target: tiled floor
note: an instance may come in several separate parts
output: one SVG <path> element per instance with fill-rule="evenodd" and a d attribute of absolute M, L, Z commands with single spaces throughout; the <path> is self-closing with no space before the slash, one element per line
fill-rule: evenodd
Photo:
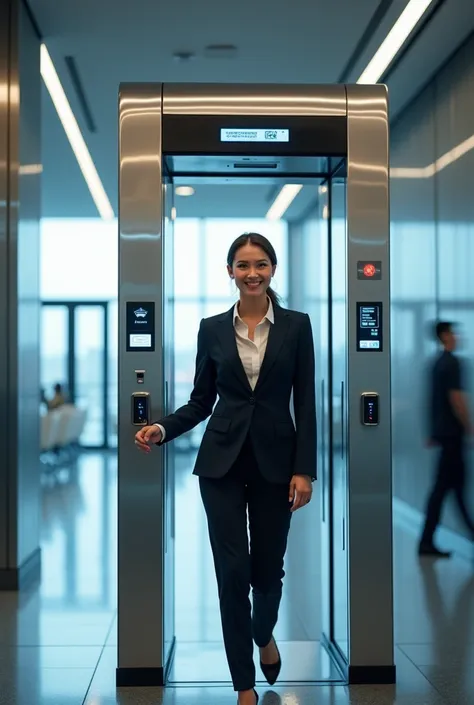
<path fill-rule="evenodd" d="M 228 674 L 220 643 L 220 627 L 216 606 L 216 596 L 204 519 L 196 490 L 195 478 L 188 476 L 183 459 L 177 489 L 180 503 L 194 513 L 195 545 L 180 539 L 179 521 L 177 527 L 177 562 L 201 571 L 194 581 L 200 585 L 192 600 L 178 574 L 176 587 L 178 651 L 172 678 L 181 685 L 163 691 L 157 688 L 115 689 L 116 643 L 116 461 L 113 455 L 87 454 L 61 483 L 44 487 L 43 574 L 41 588 L 25 594 L 0 593 L 0 705 L 210 705 L 235 705 L 236 697 L 228 683 Z M 271 690 L 259 686 L 262 705 L 470 705 L 474 702 L 474 572 L 468 560 L 456 557 L 446 562 L 419 561 L 416 555 L 416 537 L 400 525 L 395 530 L 395 573 L 397 686 L 362 687 L 347 688 L 337 683 L 314 686 L 286 686 L 284 679 L 337 679 L 337 674 L 319 645 L 320 617 L 319 569 L 316 562 L 299 558 L 304 535 L 318 531 L 318 502 L 308 511 L 297 516 L 292 529 L 288 555 L 289 567 L 277 636 L 284 660 L 281 685 Z M 222 681 L 221 685 L 192 685 L 196 679 Z"/>

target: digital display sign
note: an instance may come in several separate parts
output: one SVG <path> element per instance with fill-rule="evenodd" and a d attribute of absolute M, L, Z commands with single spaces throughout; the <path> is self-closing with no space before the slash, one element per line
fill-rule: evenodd
<path fill-rule="evenodd" d="M 381 302 L 357 302 L 357 351 L 370 352 L 379 352 L 383 351 L 383 315 Z"/>
<path fill-rule="evenodd" d="M 151 352 L 155 350 L 155 306 L 154 302 L 127 302 L 126 307 L 126 348 L 127 352 L 140 351 L 146 351 Z"/>
<path fill-rule="evenodd" d="M 257 129 L 239 128 L 221 128 L 220 133 L 220 140 L 227 143 L 231 142 L 264 143 L 276 143 L 289 142 L 289 129 L 267 129 L 261 128 Z"/>

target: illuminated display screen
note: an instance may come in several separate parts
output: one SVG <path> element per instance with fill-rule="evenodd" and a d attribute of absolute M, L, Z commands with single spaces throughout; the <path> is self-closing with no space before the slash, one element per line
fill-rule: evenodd
<path fill-rule="evenodd" d="M 126 307 L 126 333 L 127 337 L 126 344 L 126 348 L 127 352 L 136 351 L 154 351 L 155 347 L 155 307 L 154 302 L 127 302 Z"/>
<path fill-rule="evenodd" d="M 151 334 L 131 334 L 129 343 L 131 348 L 151 348 L 152 344 L 152 338 Z"/>
<path fill-rule="evenodd" d="M 382 306 L 382 302 L 370 303 L 365 303 L 357 302 L 357 351 L 380 352 L 383 350 L 383 333 Z"/>
<path fill-rule="evenodd" d="M 220 135 L 221 142 L 271 142 L 276 143 L 289 142 L 289 129 L 245 129 L 221 128 Z"/>

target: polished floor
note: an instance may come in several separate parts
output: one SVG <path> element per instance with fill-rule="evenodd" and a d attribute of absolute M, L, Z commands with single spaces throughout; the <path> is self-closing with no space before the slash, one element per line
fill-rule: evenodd
<path fill-rule="evenodd" d="M 215 587 L 205 525 L 194 478 L 184 471 L 186 460 L 182 459 L 176 496 L 188 519 L 193 511 L 194 543 L 184 540 L 184 527 L 176 523 L 177 562 L 193 572 L 198 589 L 190 595 L 178 569 L 176 584 L 178 651 L 172 678 L 178 685 L 162 690 L 158 688 L 115 689 L 116 644 L 116 501 L 117 469 L 114 454 L 84 454 L 72 468 L 43 486 L 43 573 L 41 585 L 24 594 L 0 593 L 0 705 L 152 705 L 235 704 L 236 698 L 228 683 L 228 674 L 222 654 Z M 400 522 L 395 529 L 395 573 L 397 686 L 346 687 L 338 683 L 338 675 L 319 646 L 320 620 L 319 566 L 317 555 L 318 502 L 295 518 L 288 553 L 288 573 L 277 635 L 285 664 L 280 685 L 270 690 L 259 685 L 262 705 L 471 705 L 474 701 L 474 565 L 460 556 L 446 562 L 420 561 L 416 555 L 416 536 Z M 295 685 L 290 682 L 316 679 L 335 682 L 314 686 Z"/>

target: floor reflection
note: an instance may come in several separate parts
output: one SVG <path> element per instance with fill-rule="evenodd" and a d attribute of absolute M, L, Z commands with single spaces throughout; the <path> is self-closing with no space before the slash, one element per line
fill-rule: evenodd
<path fill-rule="evenodd" d="M 117 523 L 117 463 L 114 453 L 83 453 L 72 467 L 43 483 L 43 522 L 42 533 L 43 573 L 40 588 L 20 593 L 0 593 L 0 705 L 140 705 L 211 703 L 235 703 L 222 650 L 217 596 L 206 523 L 195 478 L 190 474 L 191 454 L 181 453 L 176 456 L 176 549 L 177 559 L 176 600 L 176 628 L 179 644 L 172 679 L 186 688 L 115 690 L 116 645 Z M 341 685 L 306 686 L 289 683 L 316 677 L 328 680 L 337 677 L 318 641 L 321 631 L 321 567 L 319 553 L 319 501 L 317 496 L 309 509 L 296 513 L 290 536 L 285 591 L 277 637 L 280 643 L 284 666 L 278 687 L 268 691 L 259 683 L 262 704 L 269 705 L 348 704 L 359 705 L 465 705 L 474 701 L 474 576 L 471 564 L 462 558 L 436 563 L 416 557 L 416 537 L 400 526 L 395 528 L 395 600 L 398 682 L 396 686 L 346 688 Z M 205 680 L 222 682 L 220 686 L 204 685 Z M 198 589 L 187 589 L 191 581 Z"/>

